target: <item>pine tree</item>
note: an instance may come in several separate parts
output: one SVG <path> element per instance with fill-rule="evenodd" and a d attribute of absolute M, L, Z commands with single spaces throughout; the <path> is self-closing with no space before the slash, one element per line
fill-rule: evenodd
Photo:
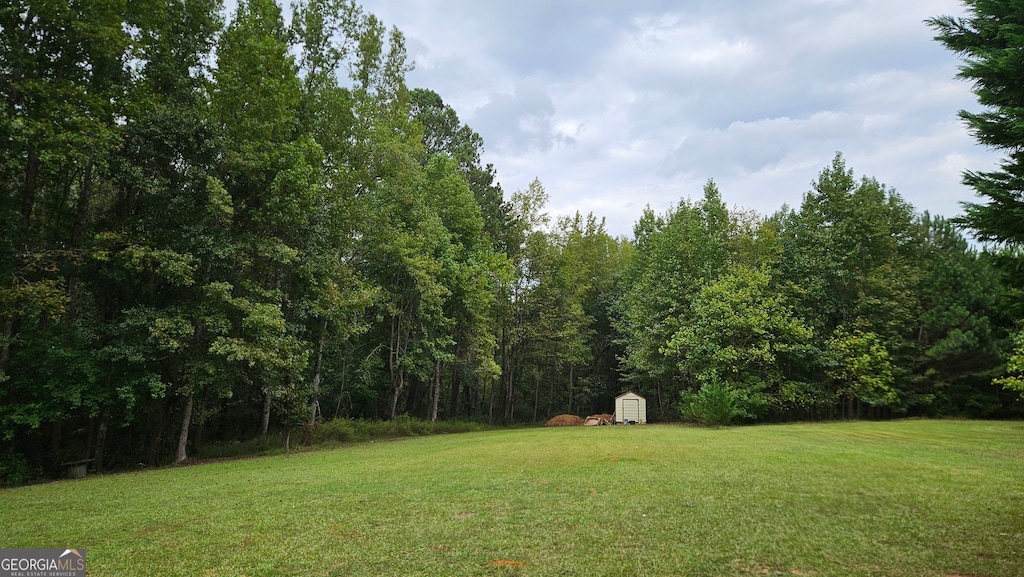
<path fill-rule="evenodd" d="M 963 182 L 974 189 L 986 202 L 964 203 L 965 214 L 958 219 L 958 223 L 971 229 L 980 241 L 998 243 L 1006 249 L 1005 263 L 1015 285 L 1024 287 L 1024 254 L 1020 251 L 1024 244 L 1024 86 L 1019 82 L 1024 75 L 1024 59 L 1019 57 L 1024 47 L 1024 3 L 987 0 L 966 0 L 967 17 L 940 16 L 925 21 L 939 33 L 935 39 L 963 58 L 958 77 L 975 83 L 973 90 L 984 110 L 976 113 L 962 110 L 959 114 L 979 143 L 1006 153 L 999 170 L 987 172 L 966 171 L 963 176 Z"/>

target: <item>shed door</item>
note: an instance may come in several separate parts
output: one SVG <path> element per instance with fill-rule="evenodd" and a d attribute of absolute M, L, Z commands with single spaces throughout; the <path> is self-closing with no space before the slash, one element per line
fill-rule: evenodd
<path fill-rule="evenodd" d="M 639 422 L 639 399 L 622 399 L 622 422 L 626 423 L 631 422 Z"/>

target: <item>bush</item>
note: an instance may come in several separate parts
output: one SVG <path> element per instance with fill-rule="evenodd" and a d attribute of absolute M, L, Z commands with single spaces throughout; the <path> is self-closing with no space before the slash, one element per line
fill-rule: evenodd
<path fill-rule="evenodd" d="M 697 394 L 684 390 L 681 401 L 680 408 L 684 420 L 693 421 L 703 425 L 718 427 L 728 425 L 743 413 L 739 405 L 737 393 L 716 376 L 711 376 L 701 387 Z"/>
<path fill-rule="evenodd" d="M 336 419 L 323 423 L 319 423 L 315 428 L 313 435 L 313 442 L 318 444 L 331 441 L 336 442 L 351 442 L 356 440 L 356 434 L 354 422 L 348 419 Z"/>
<path fill-rule="evenodd" d="M 481 424 L 463 421 L 443 421 L 431 422 L 406 415 L 402 415 L 391 421 L 373 421 L 346 419 L 337 419 L 317 425 L 312 437 L 314 444 L 333 442 L 357 442 L 381 439 L 479 431 L 485 428 Z"/>
<path fill-rule="evenodd" d="M 484 430 L 485 426 L 480 423 L 465 421 L 439 421 L 433 424 L 433 434 L 453 434 L 471 432 L 476 432 Z"/>
<path fill-rule="evenodd" d="M 24 456 L 19 453 L 12 453 L 0 459 L 0 486 L 8 485 L 13 486 L 20 485 L 25 483 L 40 476 L 40 472 L 30 467 Z"/>
<path fill-rule="evenodd" d="M 432 434 L 433 423 L 405 415 L 399 415 L 392 423 L 394 427 L 394 437 L 420 436 Z"/>
<path fill-rule="evenodd" d="M 278 453 L 282 450 L 283 436 L 278 433 L 270 433 L 265 442 L 258 438 L 210 443 L 202 444 L 195 452 L 195 457 L 202 459 L 235 458 L 240 457 Z"/>

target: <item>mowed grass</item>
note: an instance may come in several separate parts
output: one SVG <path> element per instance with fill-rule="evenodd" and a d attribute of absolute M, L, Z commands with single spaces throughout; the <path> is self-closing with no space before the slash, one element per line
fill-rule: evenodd
<path fill-rule="evenodd" d="M 667 425 L 512 430 L 429 437 L 84 479 L 0 491 L 0 547 L 85 547 L 90 576 L 167 575 L 193 576 L 360 575 L 609 575 L 1024 576 L 1024 422 L 914 421 L 748 426 L 716 430 Z"/>

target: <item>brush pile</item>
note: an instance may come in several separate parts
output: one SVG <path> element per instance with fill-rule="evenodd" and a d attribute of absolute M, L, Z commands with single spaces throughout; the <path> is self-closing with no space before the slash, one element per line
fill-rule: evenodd
<path fill-rule="evenodd" d="M 598 414 L 592 415 L 584 419 L 575 415 L 563 414 L 554 417 L 547 421 L 544 426 L 550 427 L 565 426 L 589 426 L 608 425 L 612 424 L 613 415 L 609 414 Z"/>
<path fill-rule="evenodd" d="M 544 426 L 548 427 L 565 426 L 578 426 L 583 424 L 584 420 L 579 416 L 567 414 L 563 414 L 554 417 L 547 421 Z"/>

